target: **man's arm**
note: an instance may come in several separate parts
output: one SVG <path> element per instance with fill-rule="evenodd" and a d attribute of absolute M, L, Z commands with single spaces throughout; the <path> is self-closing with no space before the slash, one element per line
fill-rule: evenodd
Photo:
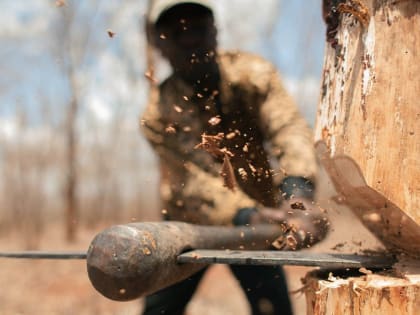
<path fill-rule="evenodd" d="M 277 164 L 273 167 L 278 167 L 274 180 L 279 187 L 285 178 L 290 176 L 307 178 L 305 179 L 315 182 L 317 171 L 317 165 L 313 143 L 313 139 L 312 132 L 306 121 L 299 111 L 294 101 L 287 93 L 283 87 L 278 74 L 274 72 L 270 77 L 268 84 L 267 96 L 260 106 L 259 111 L 261 128 L 264 133 L 269 144 L 269 154 Z"/>
<path fill-rule="evenodd" d="M 222 176 L 216 172 L 212 172 L 203 168 L 203 166 L 194 162 L 194 154 L 199 154 L 200 150 L 195 151 L 188 153 L 188 157 L 176 144 L 165 131 L 165 123 L 161 121 L 159 113 L 152 103 L 143 115 L 142 124 L 142 129 L 143 133 L 151 144 L 163 162 L 168 161 L 167 165 L 174 165 L 174 161 L 178 163 L 176 171 L 182 171 L 185 179 L 181 187 L 173 187 L 171 192 L 177 196 L 170 196 L 174 199 L 178 198 L 183 201 L 183 206 L 186 217 L 186 221 L 197 221 L 203 224 L 226 225 L 230 225 L 238 209 L 248 207 L 256 207 L 260 205 L 236 186 L 233 191 L 224 186 L 224 182 Z M 213 161 L 212 169 L 221 170 L 223 164 Z"/>
<path fill-rule="evenodd" d="M 309 247 L 324 238 L 328 230 L 328 221 L 323 213 L 312 204 L 310 198 L 295 197 L 283 203 L 281 209 L 264 208 L 239 189 L 232 191 L 223 186 L 223 179 L 208 172 L 191 162 L 187 162 L 180 165 L 186 173 L 186 184 L 181 188 L 182 198 L 185 202 L 186 216 L 190 213 L 201 216 L 201 223 L 207 224 L 228 225 L 232 223 L 239 225 L 252 224 L 262 222 L 266 222 L 283 225 L 285 232 L 274 245 L 278 249 L 297 249 Z M 179 160 L 180 153 L 170 149 L 164 145 L 164 135 L 150 127 L 145 123 L 144 128 L 145 133 L 161 157 Z"/>
<path fill-rule="evenodd" d="M 317 171 L 318 167 L 314 149 L 312 131 L 298 109 L 292 98 L 287 93 L 275 68 L 265 61 L 261 60 L 262 66 L 253 69 L 264 69 L 266 73 L 261 73 L 257 70 L 254 74 L 250 74 L 250 82 L 255 82 L 251 85 L 258 87 L 263 100 L 259 105 L 259 115 L 260 127 L 268 143 L 268 152 L 270 159 L 274 161 L 274 183 L 278 187 L 282 202 L 279 209 L 261 208 L 254 212 L 254 220 L 278 222 L 284 226 L 288 235 L 283 241 L 278 243 L 279 248 L 297 249 L 311 246 L 325 237 L 328 230 L 329 224 L 326 215 L 314 202 L 315 196 Z"/>

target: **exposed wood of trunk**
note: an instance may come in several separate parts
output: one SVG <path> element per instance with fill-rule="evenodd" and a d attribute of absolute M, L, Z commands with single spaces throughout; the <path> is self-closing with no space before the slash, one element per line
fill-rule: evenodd
<path fill-rule="evenodd" d="M 336 188 L 340 198 L 383 243 L 389 250 L 416 256 L 420 255 L 420 139 L 420 109 L 419 105 L 420 87 L 420 1 L 359 0 L 333 1 L 324 0 L 324 4 L 335 4 L 338 10 L 329 15 L 328 41 L 325 54 L 322 92 L 318 112 L 315 133 L 319 155 Z M 420 271 L 416 269 L 406 269 L 400 265 L 386 273 L 336 278 L 314 273 L 308 274 L 304 280 L 308 315 L 413 315 L 420 314 Z M 419 260 L 413 257 L 411 263 L 418 268 Z"/>
<path fill-rule="evenodd" d="M 308 315 L 351 315 L 355 314 L 360 315 L 415 315 L 420 314 L 420 281 L 419 270 L 415 270 L 413 275 L 407 274 L 406 278 L 401 278 L 391 274 L 386 275 L 372 274 L 345 278 L 341 277 L 337 277 L 332 273 L 328 278 L 328 273 L 314 272 L 307 274 L 304 280 Z"/>
<path fill-rule="evenodd" d="M 420 1 L 412 0 L 399 1 L 377 0 L 347 0 L 338 6 L 340 20 L 336 33 L 327 45 L 324 64 L 322 90 L 315 131 L 315 140 L 326 144 L 327 153 L 324 157 L 324 163 L 339 193 L 344 197 L 343 202 L 348 204 L 365 224 L 390 248 L 415 255 L 420 253 L 419 235 L 420 213 L 420 61 Z M 354 165 L 346 170 L 349 164 Z M 376 213 L 368 212 L 375 209 Z"/>

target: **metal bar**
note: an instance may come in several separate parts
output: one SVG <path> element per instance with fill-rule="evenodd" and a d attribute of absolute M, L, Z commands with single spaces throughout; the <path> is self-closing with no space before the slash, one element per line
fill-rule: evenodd
<path fill-rule="evenodd" d="M 358 268 L 362 267 L 371 268 L 390 268 L 396 262 L 395 257 L 380 255 L 333 254 L 304 252 L 288 251 L 261 251 L 227 250 L 193 250 L 182 254 L 177 257 L 177 261 L 181 263 L 222 264 L 261 265 L 285 265 L 306 266 L 330 268 Z M 82 251 L 55 252 L 43 251 L 17 251 L 13 252 L 0 252 L 0 258 L 38 259 L 67 260 L 86 259 L 86 252 Z"/>
<path fill-rule="evenodd" d="M 56 260 L 63 259 L 67 260 L 72 259 L 86 259 L 87 253 L 84 251 L 54 252 L 44 251 L 15 251 L 13 252 L 0 252 L 0 258 L 9 258 L 32 259 L 54 259 Z"/>
<path fill-rule="evenodd" d="M 228 264 L 251 265 L 286 265 L 305 266 L 329 268 L 359 268 L 363 267 L 368 268 L 390 268 L 396 261 L 393 256 L 375 255 L 334 254 L 303 252 L 287 251 L 245 251 L 223 250 L 193 250 L 185 253 L 178 256 L 177 261 L 181 263 Z"/>

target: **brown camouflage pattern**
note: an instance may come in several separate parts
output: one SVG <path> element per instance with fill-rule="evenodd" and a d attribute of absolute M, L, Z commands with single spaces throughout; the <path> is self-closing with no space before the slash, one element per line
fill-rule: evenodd
<path fill-rule="evenodd" d="M 157 101 L 151 100 L 143 114 L 141 122 L 143 132 L 159 156 L 161 167 L 161 189 L 162 206 L 169 219 L 201 224 L 230 224 L 238 208 L 262 205 L 269 207 L 274 207 L 279 204 L 281 197 L 277 187 L 285 176 L 303 176 L 315 182 L 317 167 L 311 130 L 292 99 L 283 87 L 280 76 L 272 64 L 258 56 L 241 52 L 223 52 L 218 54 L 218 61 L 221 73 L 220 89 L 208 95 L 195 94 L 192 88 L 179 78 L 172 75 L 159 86 L 159 96 Z M 238 186 L 233 190 L 227 188 L 220 173 L 223 162 L 223 157 L 214 156 L 204 150 L 195 148 L 201 141 L 202 134 L 215 135 L 221 132 L 225 135 L 220 145 L 234 155 L 230 159 Z M 220 96 L 222 112 L 217 110 L 216 100 Z"/>

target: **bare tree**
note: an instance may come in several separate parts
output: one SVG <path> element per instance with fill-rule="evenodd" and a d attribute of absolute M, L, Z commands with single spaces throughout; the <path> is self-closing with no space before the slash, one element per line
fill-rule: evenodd
<path fill-rule="evenodd" d="M 90 37 L 92 30 L 92 24 L 91 19 L 80 17 L 82 2 L 68 1 L 65 6 L 60 7 L 60 14 L 55 26 L 55 52 L 59 58 L 63 74 L 67 78 L 70 97 L 65 116 L 64 128 L 66 143 L 65 165 L 67 170 L 64 195 L 66 206 L 65 214 L 66 237 L 68 241 L 74 241 L 76 237 L 76 231 L 78 219 L 78 203 L 77 194 L 79 182 L 77 168 L 78 151 L 77 134 L 77 120 L 81 102 L 81 88 L 77 76 L 77 72 L 85 61 L 90 42 Z M 93 6 L 93 10 L 88 13 L 96 14 L 98 2 L 95 0 L 90 0 L 89 4 Z"/>

